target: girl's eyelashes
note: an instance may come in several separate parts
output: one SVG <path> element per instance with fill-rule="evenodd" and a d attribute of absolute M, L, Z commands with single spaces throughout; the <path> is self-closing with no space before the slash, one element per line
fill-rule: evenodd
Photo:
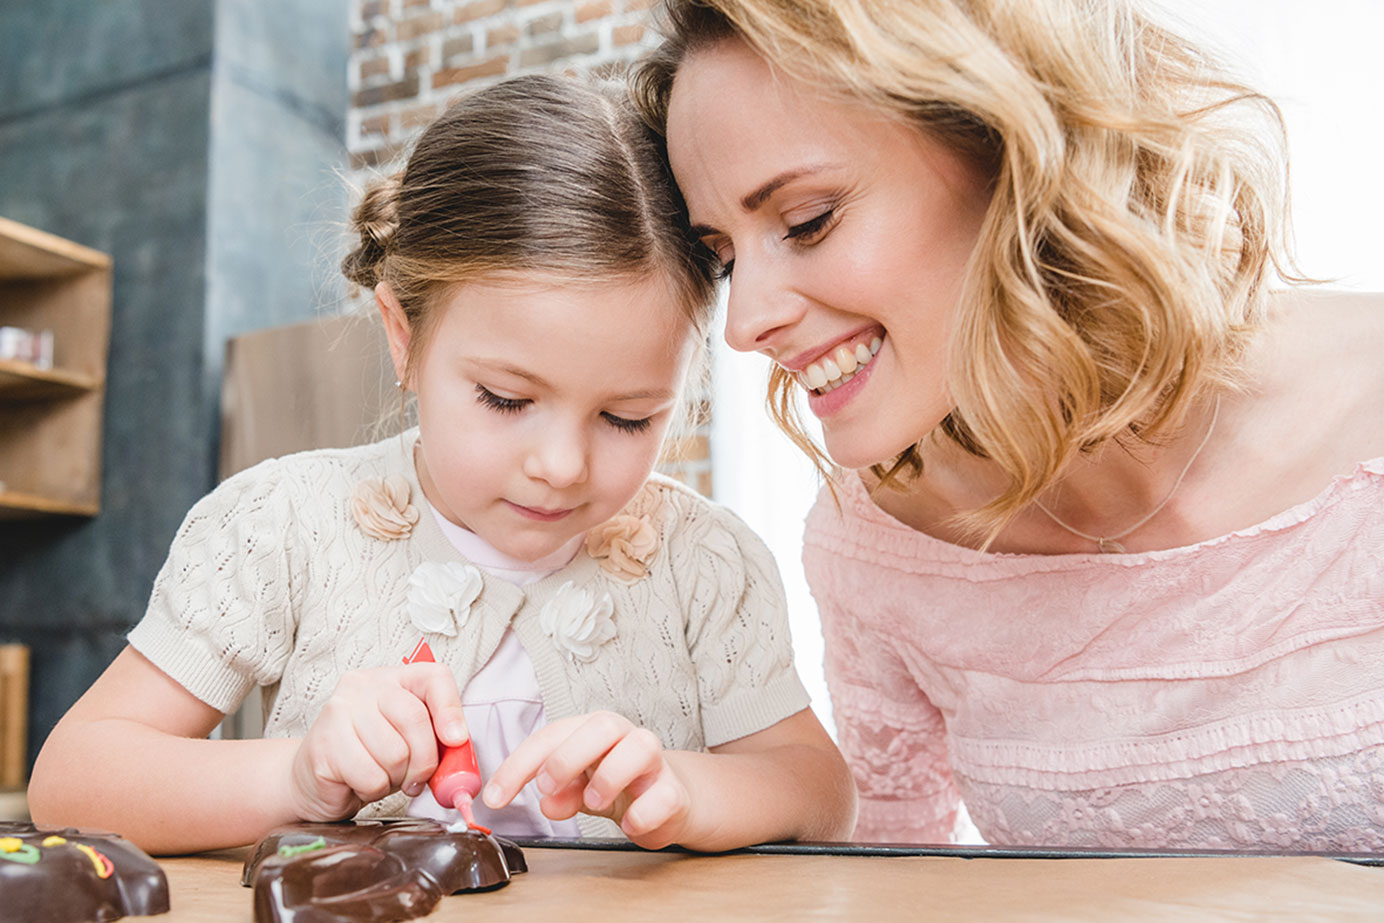
<path fill-rule="evenodd" d="M 496 394 L 478 383 L 475 387 L 478 402 L 499 413 L 508 414 L 518 413 L 526 406 L 532 403 L 532 399 L 507 398 Z M 600 416 L 610 425 L 620 431 L 630 433 L 641 433 L 647 431 L 651 425 L 652 418 L 631 419 L 622 417 L 603 411 Z"/>
<path fill-rule="evenodd" d="M 611 425 L 621 431 L 631 433 L 640 433 L 646 431 L 650 427 L 652 418 L 630 419 L 603 412 L 602 417 Z"/>
<path fill-rule="evenodd" d="M 795 239 L 807 242 L 826 228 L 832 221 L 835 215 L 835 207 L 827 209 L 816 216 L 804 222 L 789 227 L 787 232 L 784 236 L 783 240 Z"/>
<path fill-rule="evenodd" d="M 478 402 L 500 413 L 516 413 L 523 409 L 527 404 L 531 403 L 531 399 L 520 399 L 506 398 L 495 394 L 477 382 L 475 387 Z"/>
<path fill-rule="evenodd" d="M 723 263 L 717 274 L 718 280 L 723 281 L 729 279 L 732 275 L 734 263 L 734 258 Z"/>

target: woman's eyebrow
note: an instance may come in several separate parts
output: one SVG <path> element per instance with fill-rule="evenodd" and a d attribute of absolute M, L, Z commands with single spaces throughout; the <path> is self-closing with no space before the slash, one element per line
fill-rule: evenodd
<path fill-rule="evenodd" d="M 836 168 L 840 164 L 832 163 L 823 163 L 805 166 L 784 171 L 771 178 L 744 196 L 740 203 L 745 212 L 753 212 L 763 205 L 773 194 L 785 185 L 804 176 Z M 691 232 L 696 239 L 716 232 L 716 229 L 708 225 L 692 225 Z"/>

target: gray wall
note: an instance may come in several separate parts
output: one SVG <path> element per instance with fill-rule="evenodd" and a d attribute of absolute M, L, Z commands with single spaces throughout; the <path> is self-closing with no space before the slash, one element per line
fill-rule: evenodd
<path fill-rule="evenodd" d="M 123 633 L 139 619 L 173 533 L 190 505 L 215 484 L 221 364 L 226 337 L 248 330 L 295 321 L 334 309 L 341 289 L 332 280 L 332 228 L 343 222 L 348 200 L 343 182 L 348 24 L 346 0 L 113 0 L 0 0 L 0 214 L 107 252 L 114 261 L 114 303 L 104 431 L 102 512 L 97 518 L 0 522 L 0 639 L 32 646 L 30 759 L 56 721 L 124 645 Z"/>

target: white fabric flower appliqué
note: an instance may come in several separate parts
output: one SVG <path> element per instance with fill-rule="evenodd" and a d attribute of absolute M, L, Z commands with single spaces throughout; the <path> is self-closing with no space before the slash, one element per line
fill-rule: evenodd
<path fill-rule="evenodd" d="M 416 568 L 409 580 L 408 609 L 411 620 L 415 626 L 425 633 L 439 633 L 453 638 L 469 619 L 472 606 L 483 588 L 481 573 L 474 566 L 453 561 L 444 563 L 426 562 Z"/>
<path fill-rule="evenodd" d="M 373 538 L 388 541 L 406 538 L 411 532 L 419 517 L 419 510 L 410 503 L 410 486 L 406 478 L 400 475 L 393 475 L 383 478 L 366 478 L 355 486 L 350 502 L 350 511 L 362 531 Z"/>
<path fill-rule="evenodd" d="M 599 600 L 589 591 L 567 581 L 562 584 L 540 613 L 540 626 L 572 660 L 587 663 L 594 661 L 599 648 L 617 635 L 613 616 L 613 603 L 609 593 L 602 593 Z"/>
<path fill-rule="evenodd" d="M 648 574 L 648 566 L 658 549 L 658 534 L 647 517 L 622 514 L 592 529 L 588 534 L 585 544 L 588 552 L 606 572 L 628 583 L 642 578 Z"/>

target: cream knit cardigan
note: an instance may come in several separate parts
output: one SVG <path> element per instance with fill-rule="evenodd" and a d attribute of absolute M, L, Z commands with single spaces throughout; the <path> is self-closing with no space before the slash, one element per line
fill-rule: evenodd
<path fill-rule="evenodd" d="M 465 562 L 438 528 L 419 487 L 412 461 L 417 430 L 354 449 L 315 451 L 269 460 L 230 478 L 193 507 L 176 534 L 143 619 L 128 636 L 131 645 L 202 701 L 231 713 L 254 686 L 264 686 L 265 737 L 302 737 L 346 671 L 401 663 L 425 634 L 409 620 L 409 578 L 423 562 Z M 426 634 L 436 660 L 451 667 L 461 687 L 487 662 L 510 625 L 532 660 L 549 721 L 604 708 L 655 732 L 667 748 L 701 750 L 762 730 L 808 706 L 808 696 L 794 669 L 784 595 L 772 555 L 734 514 L 671 480 L 654 475 L 623 512 L 647 517 L 659 536 L 647 576 L 627 583 L 609 574 L 584 550 L 565 568 L 524 589 L 488 575 L 470 611 L 459 614 L 456 635 Z M 612 602 L 615 633 L 587 663 L 573 657 L 543 628 L 540 612 L 568 581 Z M 352 491 L 365 478 L 406 477 L 412 503 L 422 512 L 408 536 L 383 541 L 364 533 L 349 511 Z M 408 799 L 399 792 L 364 808 L 360 816 L 402 815 Z M 585 836 L 620 836 L 617 826 L 603 819 L 578 815 Z"/>

